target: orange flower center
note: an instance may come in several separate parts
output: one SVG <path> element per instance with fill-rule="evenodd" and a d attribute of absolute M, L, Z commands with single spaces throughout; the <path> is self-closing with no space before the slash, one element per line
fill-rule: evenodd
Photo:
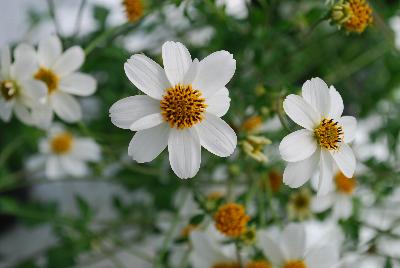
<path fill-rule="evenodd" d="M 133 22 L 137 21 L 139 19 L 143 16 L 143 5 L 141 0 L 124 0 L 123 3 L 128 21 Z"/>
<path fill-rule="evenodd" d="M 235 263 L 234 262 L 230 263 L 218 263 L 212 266 L 212 268 L 239 268 L 241 267 L 239 263 Z"/>
<path fill-rule="evenodd" d="M 338 191 L 349 195 L 353 193 L 356 187 L 356 182 L 355 178 L 347 178 L 343 173 L 339 172 L 335 177 L 335 181 L 336 187 Z"/>
<path fill-rule="evenodd" d="M 249 262 L 245 267 L 246 268 L 272 268 L 272 267 L 268 262 L 264 261 L 251 261 L 253 262 Z"/>
<path fill-rule="evenodd" d="M 290 261 L 286 263 L 283 267 L 284 268 L 307 268 L 306 263 L 305 265 L 304 261 L 300 260 L 292 260 L 294 261 Z"/>
<path fill-rule="evenodd" d="M 234 203 L 230 203 L 220 207 L 216 213 L 214 217 L 215 223 L 216 228 L 221 232 L 226 235 L 230 237 L 238 237 L 246 231 L 246 227 L 247 223 L 251 218 L 246 214 L 243 206 Z"/>
<path fill-rule="evenodd" d="M 338 122 L 333 121 L 333 119 L 328 119 L 324 118 L 321 122 L 318 127 L 314 129 L 314 133 L 315 137 L 320 145 L 322 147 L 328 150 L 334 150 L 338 149 L 339 144 L 342 140 L 344 134 L 342 128 L 338 123 Z"/>
<path fill-rule="evenodd" d="M 274 170 L 273 170 L 271 171 L 270 171 L 268 176 L 269 180 L 269 182 L 271 189 L 273 192 L 277 192 L 279 191 L 282 184 L 283 179 L 281 174 Z"/>
<path fill-rule="evenodd" d="M 372 10 L 368 3 L 364 0 L 348 0 L 352 13 L 352 16 L 346 21 L 344 25 L 347 30 L 349 31 L 361 33 L 365 30 L 365 28 L 373 22 Z"/>
<path fill-rule="evenodd" d="M 72 135 L 66 132 L 65 133 L 61 133 L 54 136 L 51 141 L 51 148 L 54 153 L 59 154 L 64 154 L 70 151 L 72 147 L 73 142 L 73 138 Z"/>
<path fill-rule="evenodd" d="M 43 81 L 46 85 L 48 89 L 48 93 L 50 94 L 57 90 L 59 82 L 59 78 L 52 70 L 41 67 L 34 75 L 34 78 L 37 80 Z"/>

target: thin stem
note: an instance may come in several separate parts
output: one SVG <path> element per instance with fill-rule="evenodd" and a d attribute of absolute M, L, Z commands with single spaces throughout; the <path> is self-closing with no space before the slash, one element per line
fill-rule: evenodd
<path fill-rule="evenodd" d="M 79 7 L 77 16 L 75 24 L 75 27 L 73 36 L 75 36 L 79 35 L 81 25 L 83 16 L 83 12 L 85 7 L 87 3 L 87 0 L 81 0 L 80 6 Z"/>
<path fill-rule="evenodd" d="M 53 0 L 47 0 L 48 9 L 51 17 L 55 26 L 56 31 L 57 35 L 62 36 L 61 30 L 61 26 L 56 18 L 55 10 L 55 6 Z"/>
<path fill-rule="evenodd" d="M 240 267 L 241 268 L 243 267 L 243 261 L 241 255 L 241 247 L 239 243 L 239 242 L 236 241 L 235 245 L 236 247 L 236 257 Z"/>

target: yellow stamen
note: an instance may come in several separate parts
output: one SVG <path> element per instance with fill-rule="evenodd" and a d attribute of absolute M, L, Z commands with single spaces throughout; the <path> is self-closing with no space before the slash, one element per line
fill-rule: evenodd
<path fill-rule="evenodd" d="M 51 141 L 51 147 L 52 151 L 56 154 L 64 154 L 70 151 L 72 147 L 73 142 L 73 138 L 71 134 L 66 132 L 62 133 L 61 133 L 54 136 Z"/>
<path fill-rule="evenodd" d="M 259 261 L 252 261 L 248 263 L 245 267 L 246 268 L 272 268 L 272 266 L 266 261 L 263 260 Z"/>
<path fill-rule="evenodd" d="M 220 207 L 214 217 L 215 223 L 216 228 L 222 233 L 230 237 L 238 237 L 243 234 L 246 230 L 246 226 L 250 218 L 245 212 L 244 207 L 238 204 L 234 203 L 230 203 Z"/>
<path fill-rule="evenodd" d="M 14 98 L 18 93 L 18 87 L 14 81 L 9 80 L 5 80 L 0 83 L 0 88 L 1 94 L 6 101 L 8 101 Z"/>
<path fill-rule="evenodd" d="M 163 119 L 170 124 L 171 128 L 175 128 L 182 129 L 191 127 L 196 124 L 202 121 L 204 117 L 204 113 L 207 106 L 205 103 L 205 99 L 201 97 L 201 91 L 193 89 L 191 85 L 181 85 L 179 84 L 172 88 L 167 89 L 167 91 L 160 103 Z"/>
<path fill-rule="evenodd" d="M 306 263 L 305 265 L 304 261 L 300 260 L 292 260 L 294 261 L 290 261 L 286 263 L 283 267 L 284 268 L 307 268 Z"/>
<path fill-rule="evenodd" d="M 356 187 L 356 182 L 355 178 L 347 178 L 342 172 L 338 172 L 335 177 L 335 181 L 336 187 L 338 191 L 349 195 L 353 193 Z"/>
<path fill-rule="evenodd" d="M 218 263 L 212 266 L 212 268 L 239 268 L 241 267 L 239 263 L 235 263 L 231 262 L 233 263 Z"/>
<path fill-rule="evenodd" d="M 338 149 L 339 145 L 339 144 L 343 139 L 343 135 L 344 135 L 342 127 L 337 124 L 339 123 L 332 120 L 334 119 L 326 119 L 326 118 L 322 120 L 320 124 L 314 131 L 315 136 L 317 140 L 321 147 L 322 147 L 329 150 L 334 150 Z"/>
<path fill-rule="evenodd" d="M 52 70 L 41 67 L 34 75 L 34 78 L 38 80 L 42 81 L 47 85 L 48 91 L 49 94 L 53 93 L 56 89 L 57 90 L 59 82 L 59 78 Z"/>
<path fill-rule="evenodd" d="M 143 5 L 142 0 L 124 0 L 123 3 L 125 10 L 126 16 L 129 22 L 134 22 L 140 19 L 143 15 Z"/>

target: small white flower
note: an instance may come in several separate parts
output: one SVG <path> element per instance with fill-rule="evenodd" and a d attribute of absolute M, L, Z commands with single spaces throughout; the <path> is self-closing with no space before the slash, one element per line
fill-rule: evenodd
<path fill-rule="evenodd" d="M 38 67 L 31 75 L 36 79 L 44 82 L 47 86 L 48 96 L 45 104 L 34 110 L 33 115 L 38 126 L 45 128 L 49 127 L 53 118 L 53 111 L 63 120 L 67 122 L 75 122 L 80 121 L 82 117 L 82 113 L 80 105 L 73 95 L 82 96 L 88 96 L 93 94 L 96 89 L 96 80 L 89 75 L 77 71 L 83 63 L 85 57 L 83 49 L 78 46 L 73 46 L 62 53 L 62 45 L 60 39 L 55 36 L 51 36 L 40 41 L 38 46 L 37 57 Z M 25 50 L 27 54 L 34 48 L 27 46 Z"/>
<path fill-rule="evenodd" d="M 322 245 L 307 245 L 305 227 L 300 224 L 295 224 L 291 223 L 283 231 L 275 236 L 268 232 L 264 231 L 260 231 L 258 235 L 258 243 L 263 252 L 275 267 L 280 268 L 332 268 L 337 265 L 339 258 L 339 252 L 336 245 L 326 243 Z"/>
<path fill-rule="evenodd" d="M 147 95 L 130 96 L 117 102 L 110 108 L 111 121 L 118 127 L 137 131 L 129 145 L 128 154 L 139 163 L 149 162 L 156 158 L 168 145 L 169 159 L 173 170 L 177 176 L 184 179 L 194 177 L 200 168 L 202 146 L 212 153 L 221 157 L 226 157 L 232 154 L 237 144 L 237 137 L 231 127 L 220 118 L 228 111 L 230 103 L 229 92 L 225 86 L 231 79 L 235 71 L 236 63 L 231 54 L 225 51 L 219 51 L 212 54 L 201 61 L 192 60 L 188 50 L 183 44 L 176 42 L 166 42 L 162 48 L 162 54 L 164 69 L 146 56 L 139 54 L 133 55 L 124 65 L 126 75 L 134 85 Z"/>
<path fill-rule="evenodd" d="M 98 144 L 90 138 L 85 138 L 77 137 L 72 134 L 59 125 L 53 125 L 48 131 L 48 137 L 41 140 L 39 144 L 39 150 L 41 154 L 33 157 L 30 162 L 35 164 L 30 166 L 38 166 L 41 164 L 45 164 L 45 173 L 48 178 L 55 179 L 69 175 L 75 177 L 82 177 L 89 174 L 89 170 L 87 164 L 89 162 L 96 162 L 100 160 L 101 156 L 100 148 Z"/>
<path fill-rule="evenodd" d="M 26 55 L 22 58 L 21 51 L 24 50 L 25 45 L 22 44 L 17 46 L 14 52 L 14 62 L 12 63 L 10 51 L 8 47 L 4 47 L 1 51 L 0 74 L 0 118 L 4 121 L 8 122 L 11 118 L 13 110 L 18 119 L 24 123 L 30 125 L 33 123 L 31 113 L 31 109 L 40 104 L 40 101 L 43 101 L 47 94 L 47 90 L 44 84 L 41 82 L 34 80 L 30 73 L 36 69 L 36 62 L 34 54 Z"/>
<path fill-rule="evenodd" d="M 289 162 L 284 172 L 283 179 L 284 183 L 293 188 L 300 187 L 311 178 L 318 167 L 320 172 L 318 191 L 318 195 L 325 195 L 329 190 L 329 184 L 333 176 L 333 168 L 335 163 L 345 176 L 349 178 L 353 177 L 356 165 L 356 160 L 353 151 L 347 143 L 351 142 L 354 138 L 357 123 L 355 118 L 351 116 L 341 116 L 344 108 L 343 101 L 340 95 L 332 85 L 329 89 L 325 82 L 319 78 L 314 78 L 305 82 L 302 88 L 302 97 L 292 94 L 286 97 L 283 106 L 286 113 L 294 122 L 304 128 L 287 135 L 280 143 L 279 150 L 282 157 L 285 161 Z"/>

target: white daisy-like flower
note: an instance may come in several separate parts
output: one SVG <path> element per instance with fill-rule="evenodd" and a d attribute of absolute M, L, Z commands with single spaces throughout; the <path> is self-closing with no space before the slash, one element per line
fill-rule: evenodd
<path fill-rule="evenodd" d="M 31 113 L 31 109 L 40 104 L 40 102 L 45 100 L 47 93 L 45 85 L 41 82 L 34 80 L 31 74 L 36 68 L 35 54 L 22 55 L 25 45 L 21 44 L 16 47 L 14 54 L 14 62 L 12 63 L 10 50 L 8 47 L 4 47 L 1 51 L 0 68 L 0 118 L 7 123 L 11 118 L 13 112 L 19 120 L 26 124 L 30 125 L 33 123 Z"/>
<path fill-rule="evenodd" d="M 114 125 L 121 128 L 137 131 L 129 145 L 128 154 L 135 160 L 140 163 L 152 161 L 168 146 L 170 165 L 177 176 L 184 179 L 194 177 L 200 168 L 201 156 L 201 146 L 217 156 L 226 157 L 232 154 L 237 144 L 237 138 L 235 133 L 229 125 L 220 118 L 228 111 L 230 103 L 229 92 L 225 86 L 230 80 L 235 72 L 236 62 L 231 54 L 225 51 L 220 51 L 213 53 L 205 58 L 200 62 L 196 59 L 192 61 L 190 53 L 182 43 L 168 41 L 162 46 L 162 54 L 164 69 L 152 60 L 142 54 L 135 54 L 125 63 L 124 68 L 127 76 L 132 83 L 146 95 L 133 96 L 125 98 L 115 103 L 110 109 L 110 116 Z"/>
<path fill-rule="evenodd" d="M 300 187 L 311 178 L 314 172 L 319 168 L 320 173 L 318 187 L 318 195 L 325 195 L 329 190 L 329 184 L 332 179 L 335 163 L 345 176 L 349 178 L 353 177 L 356 165 L 356 160 L 353 151 L 348 144 L 354 139 L 357 123 L 355 118 L 351 116 L 342 116 L 344 107 L 342 98 L 332 85 L 329 89 L 325 82 L 319 78 L 314 78 L 305 82 L 302 88 L 302 97 L 292 94 L 286 97 L 283 106 L 286 113 L 295 123 L 304 128 L 288 135 L 280 142 L 279 149 L 281 156 L 285 161 L 289 162 L 284 172 L 283 179 L 284 183 L 293 188 Z"/>
<path fill-rule="evenodd" d="M 352 215 L 353 209 L 352 199 L 354 192 L 356 188 L 356 182 L 355 178 L 348 178 L 343 175 L 340 171 L 336 173 L 332 182 L 329 186 L 329 191 L 326 195 L 320 196 L 316 196 L 313 198 L 311 207 L 314 212 L 322 212 L 330 208 L 333 208 L 332 215 L 335 219 L 348 219 Z"/>
<path fill-rule="evenodd" d="M 87 96 L 91 95 L 95 92 L 97 84 L 95 79 L 89 75 L 77 71 L 84 62 L 85 56 L 84 52 L 80 46 L 73 46 L 62 53 L 62 45 L 60 39 L 55 36 L 51 36 L 40 41 L 38 46 L 37 55 L 38 68 L 31 73 L 32 77 L 46 84 L 48 93 L 46 103 L 33 111 L 33 116 L 38 126 L 45 128 L 49 127 L 53 118 L 53 112 L 63 120 L 70 123 L 80 121 L 82 117 L 82 111 L 79 103 L 73 95 L 82 96 Z M 28 45 L 25 49 L 27 54 L 34 49 Z"/>
<path fill-rule="evenodd" d="M 273 267 L 280 268 L 333 268 L 338 264 L 339 258 L 339 251 L 336 245 L 331 244 L 315 245 L 307 245 L 306 231 L 304 225 L 291 223 L 281 233 L 274 235 L 265 231 L 260 231 L 258 235 L 258 244 L 265 255 L 273 265 Z"/>
<path fill-rule="evenodd" d="M 100 147 L 93 139 L 89 138 L 78 137 L 65 129 L 61 125 L 55 124 L 48 131 L 48 136 L 39 142 L 39 148 L 40 154 L 33 157 L 30 161 L 32 166 L 39 167 L 37 166 L 45 165 L 45 175 L 51 179 L 56 179 L 67 176 L 82 177 L 89 174 L 88 162 L 98 162 L 101 157 Z"/>

